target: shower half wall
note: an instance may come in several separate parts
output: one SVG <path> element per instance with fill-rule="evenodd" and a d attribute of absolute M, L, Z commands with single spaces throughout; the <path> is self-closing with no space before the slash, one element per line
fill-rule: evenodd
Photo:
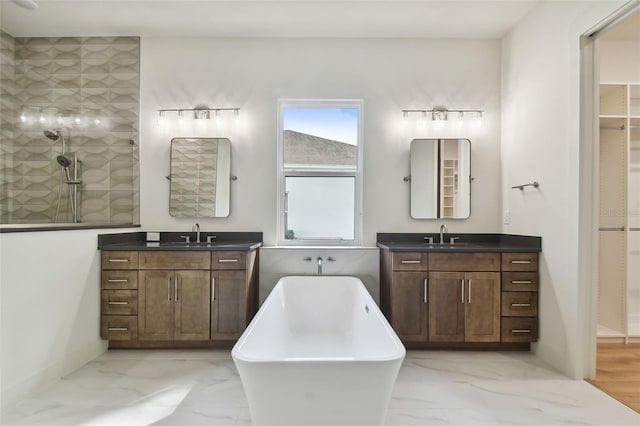
<path fill-rule="evenodd" d="M 139 222 L 139 181 L 138 156 L 140 43 L 138 37 L 61 37 L 15 38 L 1 30 L 0 119 L 0 224 L 39 224 L 54 223 L 61 184 L 62 188 L 58 223 L 73 222 L 66 179 L 61 179 L 63 170 L 55 159 L 62 154 L 61 144 L 48 139 L 43 132 L 48 129 L 58 129 L 66 142 L 65 154 L 80 159 L 82 184 L 78 186 L 78 221 L 85 224 L 133 224 Z"/>

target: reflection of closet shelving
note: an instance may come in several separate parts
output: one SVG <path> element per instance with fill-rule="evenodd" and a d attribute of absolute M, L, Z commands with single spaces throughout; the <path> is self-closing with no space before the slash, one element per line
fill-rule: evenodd
<path fill-rule="evenodd" d="M 455 217 L 456 207 L 456 202 L 458 182 L 458 160 L 450 159 L 444 159 L 441 171 L 441 192 L 442 196 L 441 215 L 442 218 L 451 218 Z"/>
<path fill-rule="evenodd" d="M 600 85 L 600 191 L 600 224 L 599 239 L 600 243 L 598 309 L 598 341 L 627 342 L 640 339 L 640 308 L 635 307 L 636 299 L 640 300 L 639 277 L 636 265 L 640 262 L 640 254 L 637 246 L 640 235 L 636 235 L 640 220 L 636 210 L 640 202 L 638 195 L 638 180 L 640 176 L 640 96 L 640 84 L 614 83 Z"/>

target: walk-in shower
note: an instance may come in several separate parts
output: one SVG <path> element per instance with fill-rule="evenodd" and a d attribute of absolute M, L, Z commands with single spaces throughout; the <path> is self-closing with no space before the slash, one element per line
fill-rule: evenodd
<path fill-rule="evenodd" d="M 57 224 L 60 212 L 64 182 L 65 176 L 68 190 L 69 206 L 73 223 L 79 223 L 78 204 L 78 185 L 83 184 L 80 177 L 81 169 L 81 162 L 75 154 L 67 154 L 65 140 L 60 129 L 46 129 L 43 134 L 50 140 L 55 141 L 61 140 L 61 145 L 62 153 L 56 157 L 56 161 L 61 167 L 57 204 L 55 216 L 53 222 Z M 73 172 L 73 178 L 71 175 Z"/>

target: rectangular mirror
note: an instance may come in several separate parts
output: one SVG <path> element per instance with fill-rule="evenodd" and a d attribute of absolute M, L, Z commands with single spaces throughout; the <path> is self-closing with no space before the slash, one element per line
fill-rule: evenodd
<path fill-rule="evenodd" d="M 169 212 L 171 216 L 196 218 L 201 217 L 226 217 L 230 214 L 231 148 L 230 139 L 218 138 L 173 138 L 171 142 L 170 167 L 170 191 Z"/>
<path fill-rule="evenodd" d="M 415 139 L 411 142 L 410 151 L 410 214 L 413 219 L 434 219 L 438 218 L 457 219 L 464 219 L 470 216 L 471 179 L 470 170 L 470 160 L 471 148 L 469 139 Z"/>

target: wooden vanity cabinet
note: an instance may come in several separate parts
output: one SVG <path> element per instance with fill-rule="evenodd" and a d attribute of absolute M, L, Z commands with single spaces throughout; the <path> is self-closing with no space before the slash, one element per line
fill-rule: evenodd
<path fill-rule="evenodd" d="M 256 283 L 257 277 L 257 251 L 246 252 L 234 251 L 211 252 L 212 275 L 211 280 L 211 307 L 210 334 L 212 340 L 237 340 L 248 324 L 257 310 L 257 287 Z"/>
<path fill-rule="evenodd" d="M 119 251 L 102 252 L 101 291 L 101 337 L 106 340 L 122 341 L 131 340 L 137 340 L 138 336 L 137 310 L 138 306 L 138 263 L 137 252 Z"/>
<path fill-rule="evenodd" d="M 208 340 L 210 308 L 208 301 L 210 296 L 210 261 L 208 252 L 140 252 L 139 261 L 139 339 L 168 341 L 175 340 Z"/>
<path fill-rule="evenodd" d="M 537 340 L 538 336 L 538 253 L 502 253 L 502 307 L 501 312 L 502 334 L 501 341 L 506 342 L 532 342 Z"/>
<path fill-rule="evenodd" d="M 227 344 L 237 340 L 257 311 L 258 303 L 258 251 L 102 251 L 101 337 L 110 341 L 110 347 L 210 347 L 220 343 Z"/>
<path fill-rule="evenodd" d="M 429 253 L 429 340 L 443 342 L 500 342 L 500 302 L 501 298 L 500 267 L 500 253 Z M 460 269 L 453 273 L 452 269 Z"/>
<path fill-rule="evenodd" d="M 508 347 L 527 348 L 524 344 L 537 340 L 538 314 L 538 253 L 434 252 L 404 252 L 382 249 L 380 255 L 380 306 L 393 328 L 404 343 L 413 348 L 497 348 Z"/>
<path fill-rule="evenodd" d="M 390 324 L 403 342 L 424 342 L 428 337 L 428 301 L 427 297 L 428 263 L 428 253 L 414 252 L 392 252 L 387 249 L 380 252 L 381 276 L 381 282 L 380 305 Z"/>

